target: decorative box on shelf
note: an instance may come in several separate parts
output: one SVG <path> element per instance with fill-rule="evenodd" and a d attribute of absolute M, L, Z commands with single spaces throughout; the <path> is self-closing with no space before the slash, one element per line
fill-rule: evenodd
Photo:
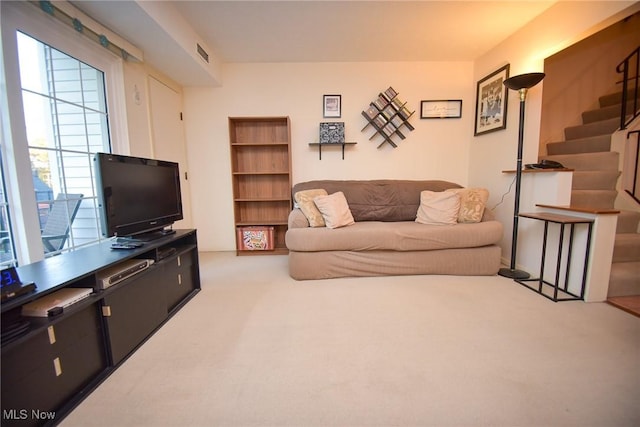
<path fill-rule="evenodd" d="M 246 226 L 246 227 L 237 227 L 237 246 L 238 250 L 274 250 L 274 226 Z"/>
<path fill-rule="evenodd" d="M 341 144 L 345 142 L 345 126 L 344 122 L 320 122 L 319 141 L 320 144 Z"/>
<path fill-rule="evenodd" d="M 322 160 L 322 146 L 337 146 L 342 148 L 342 158 L 344 161 L 344 149 L 346 145 L 355 145 L 357 142 L 345 142 L 345 122 L 321 122 L 320 125 L 318 142 L 310 143 L 309 146 L 318 146 L 319 155 L 319 159 Z M 373 106 L 371 107 L 377 111 Z"/>

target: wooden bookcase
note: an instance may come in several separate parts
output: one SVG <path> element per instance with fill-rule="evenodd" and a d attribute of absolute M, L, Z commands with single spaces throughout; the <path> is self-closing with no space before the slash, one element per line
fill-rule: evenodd
<path fill-rule="evenodd" d="M 237 255 L 288 254 L 284 237 L 287 230 L 288 216 L 292 208 L 291 191 L 291 164 L 290 121 L 289 117 L 229 117 L 230 147 L 234 205 L 234 215 L 236 231 L 242 227 L 274 227 L 274 250 L 242 250 L 237 241 Z"/>

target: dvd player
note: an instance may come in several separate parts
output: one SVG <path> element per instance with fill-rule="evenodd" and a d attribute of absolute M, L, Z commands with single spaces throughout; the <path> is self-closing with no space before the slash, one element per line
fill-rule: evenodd
<path fill-rule="evenodd" d="M 97 289 L 106 289 L 134 275 L 147 269 L 155 261 L 151 259 L 131 259 L 126 261 L 125 261 L 101 271 L 97 275 Z"/>

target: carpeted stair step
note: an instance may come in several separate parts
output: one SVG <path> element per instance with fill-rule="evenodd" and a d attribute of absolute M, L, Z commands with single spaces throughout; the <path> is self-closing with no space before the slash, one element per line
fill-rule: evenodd
<path fill-rule="evenodd" d="M 609 119 L 614 118 L 620 119 L 622 105 L 620 103 L 608 106 L 597 109 L 586 111 L 582 113 L 582 120 L 583 124 L 586 124 Z M 626 112 L 630 114 L 634 106 L 633 100 L 627 102 L 627 108 Z"/>
<path fill-rule="evenodd" d="M 617 197 L 617 191 L 613 190 L 571 190 L 571 206 L 595 209 L 613 209 L 616 197 Z"/>
<path fill-rule="evenodd" d="M 590 152 L 603 152 L 610 151 L 611 147 L 611 134 L 604 134 L 586 138 L 582 138 L 565 141 L 548 143 L 546 146 L 548 155 L 569 154 L 576 154 Z"/>
<path fill-rule="evenodd" d="M 598 99 L 600 107 L 606 107 L 618 104 L 618 105 L 622 103 L 622 91 L 613 93 L 601 96 Z M 632 100 L 634 93 L 634 89 L 629 89 L 627 92 L 627 99 Z"/>
<path fill-rule="evenodd" d="M 567 168 L 578 170 L 603 170 L 618 171 L 619 152 L 600 152 L 598 153 L 570 154 L 545 156 L 542 158 L 559 162 Z"/>
<path fill-rule="evenodd" d="M 617 223 L 616 233 L 636 233 L 640 232 L 639 226 L 640 224 L 640 212 L 631 211 L 625 210 L 621 210 L 618 216 Z"/>
<path fill-rule="evenodd" d="M 620 175 L 620 171 L 596 170 L 590 171 L 573 171 L 572 188 L 574 190 L 615 190 L 618 178 Z"/>
<path fill-rule="evenodd" d="M 610 277 L 608 292 L 608 297 L 638 295 L 640 295 L 640 261 L 634 262 L 620 262 L 612 263 Z"/>
<path fill-rule="evenodd" d="M 589 137 L 599 135 L 603 135 L 607 134 L 610 135 L 618 129 L 620 124 L 620 118 L 613 118 L 592 123 L 574 126 L 566 127 L 564 131 L 566 140 L 576 139 Z"/>
<path fill-rule="evenodd" d="M 615 235 L 615 240 L 613 258 L 612 263 L 624 262 L 640 262 L 640 234 L 636 233 L 620 233 Z M 637 279 L 640 280 L 640 275 Z"/>

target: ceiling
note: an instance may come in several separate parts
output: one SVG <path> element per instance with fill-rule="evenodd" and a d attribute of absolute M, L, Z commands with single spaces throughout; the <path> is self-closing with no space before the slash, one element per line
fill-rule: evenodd
<path fill-rule="evenodd" d="M 183 19 L 211 50 L 210 54 L 222 62 L 325 62 L 448 61 L 471 61 L 488 51 L 555 3 L 557 1 L 404 1 L 398 0 L 376 1 L 342 1 L 320 0 L 286 1 L 205 1 L 168 1 L 163 4 L 179 22 Z M 142 2 L 93 0 L 71 2 L 82 11 L 144 51 L 145 60 L 161 70 L 169 62 L 176 63 L 172 43 L 162 43 L 166 37 L 156 21 L 143 12 Z"/>
<path fill-rule="evenodd" d="M 551 5 L 552 1 L 375 1 L 181 1 L 175 3 L 176 7 L 225 62 L 324 62 L 367 61 L 430 61 L 471 60 L 493 47 Z"/>

